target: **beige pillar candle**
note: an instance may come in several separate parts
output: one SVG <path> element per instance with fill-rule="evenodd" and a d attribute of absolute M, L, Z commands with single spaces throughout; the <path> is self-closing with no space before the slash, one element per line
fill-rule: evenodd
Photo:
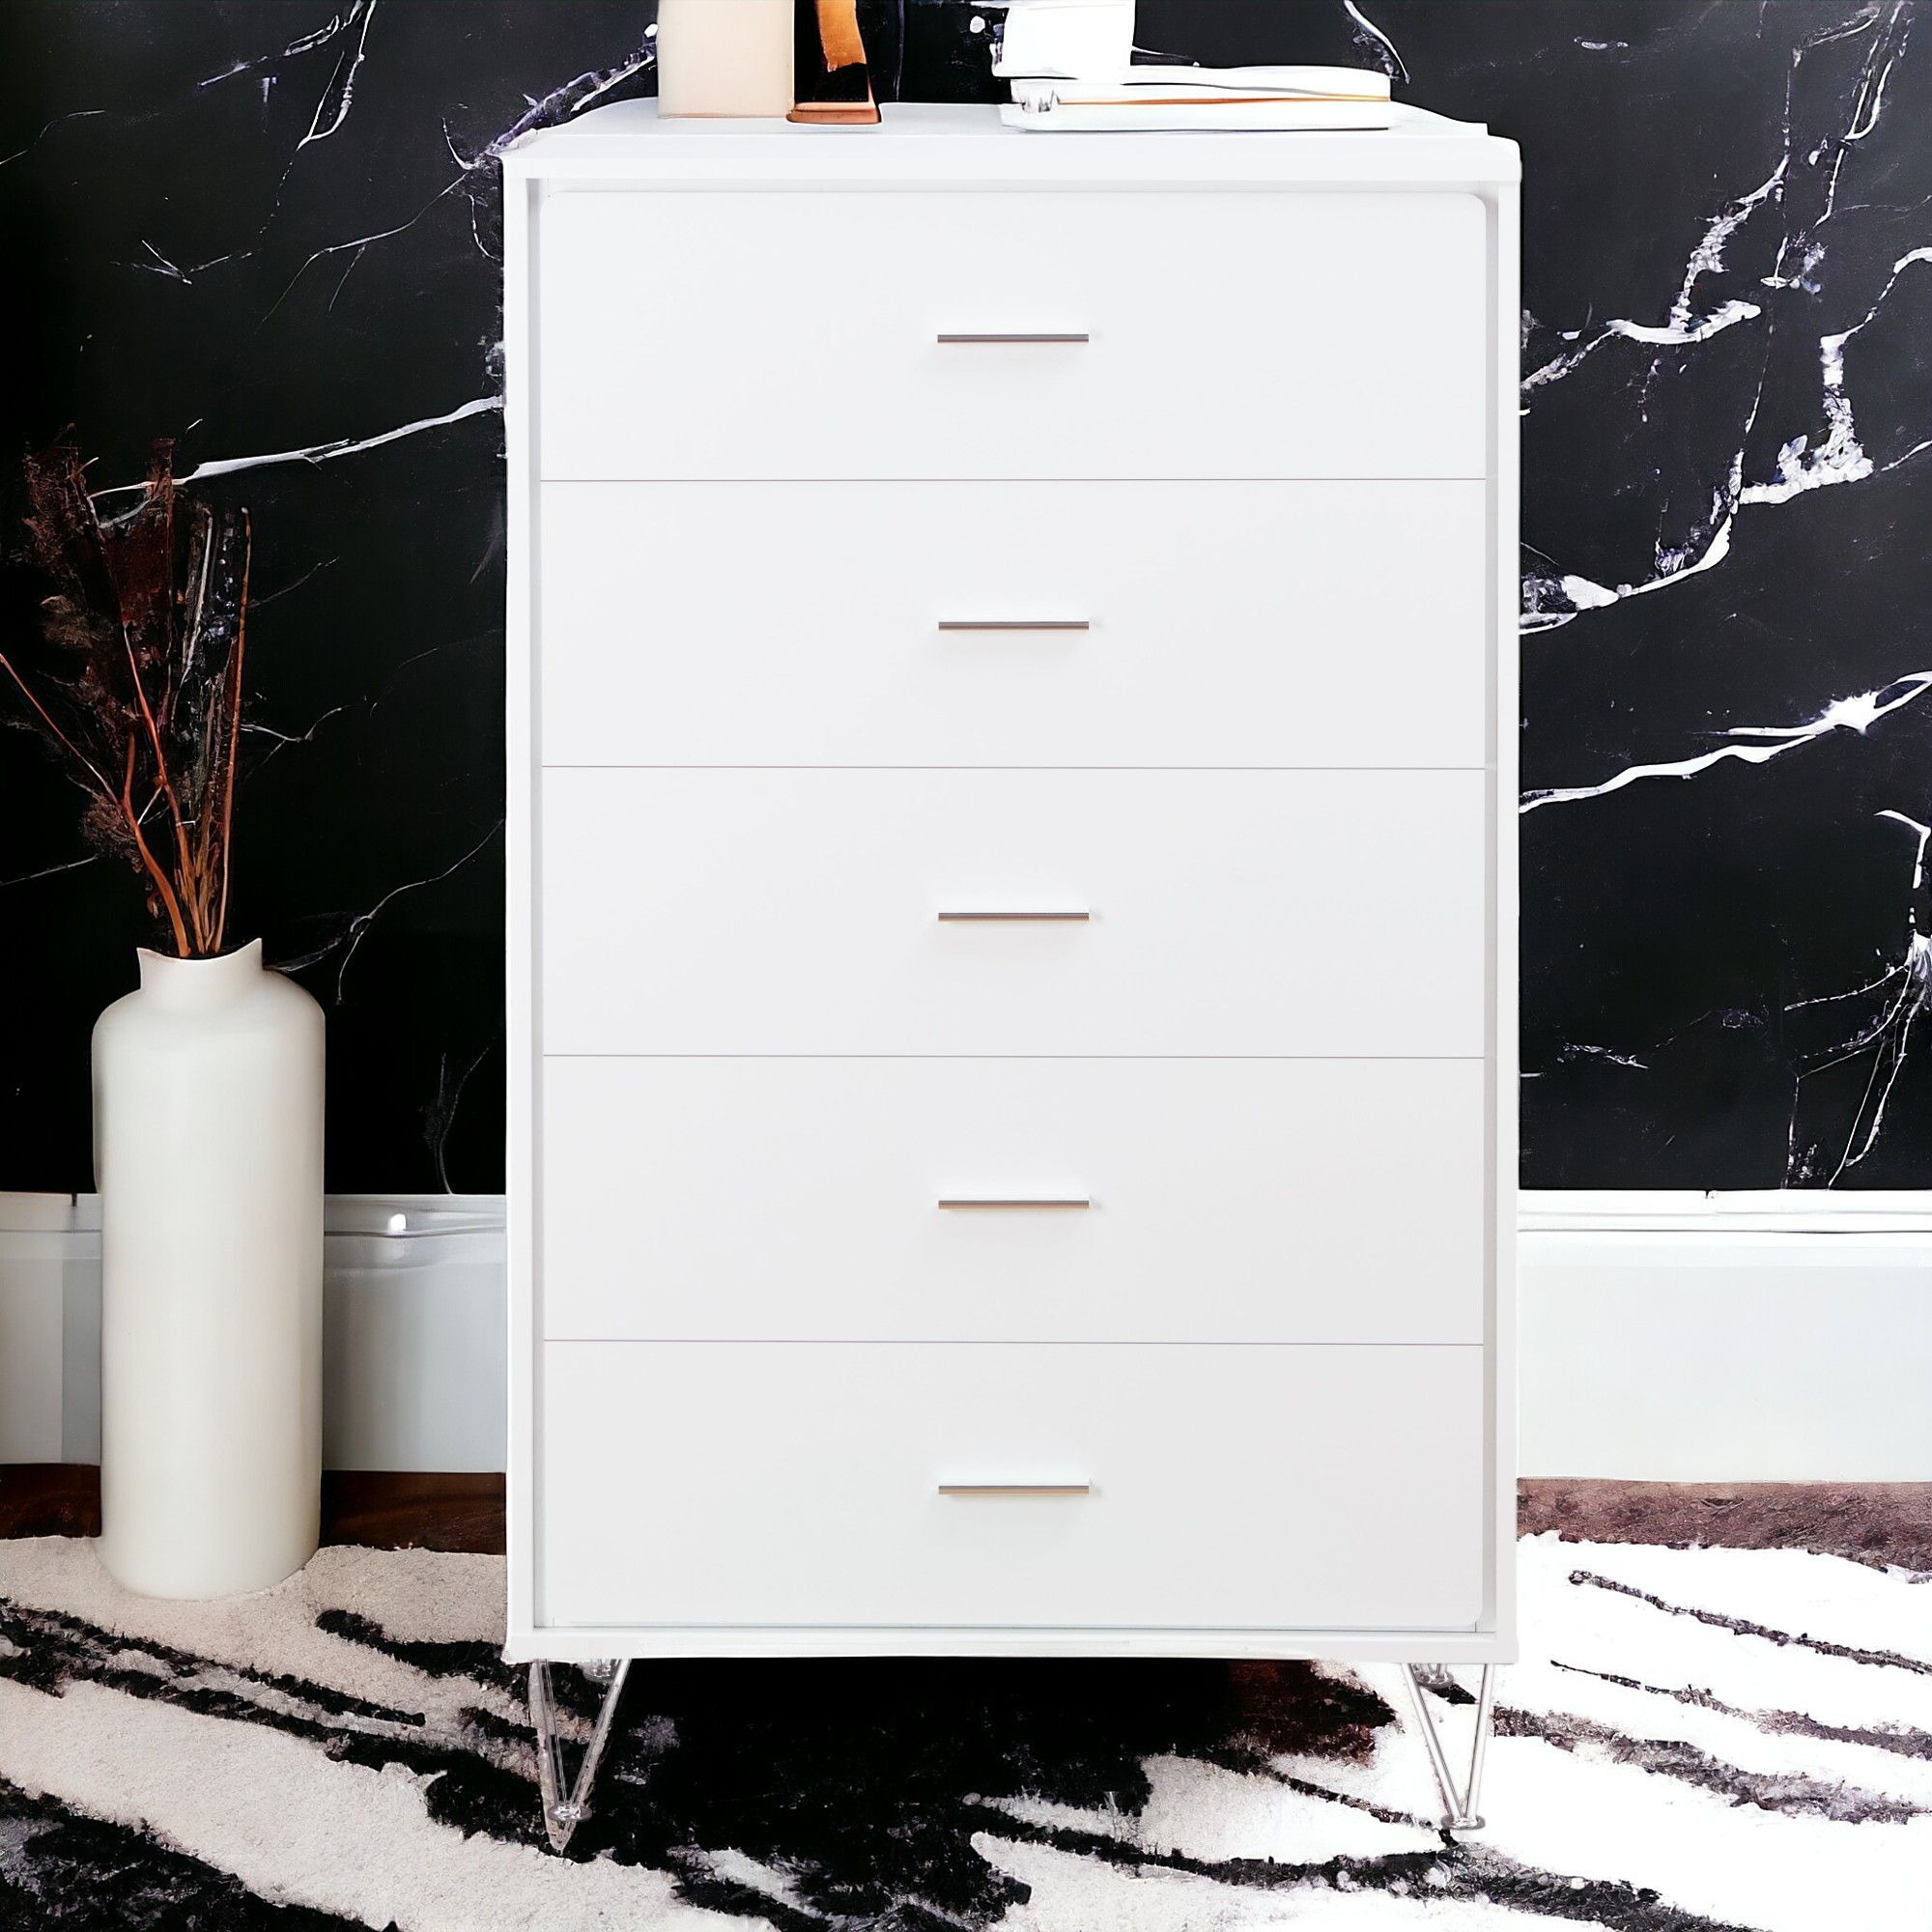
<path fill-rule="evenodd" d="M 660 0 L 656 40 L 660 115 L 683 117 L 784 117 L 792 107 L 794 95 L 793 49 L 794 0 Z"/>

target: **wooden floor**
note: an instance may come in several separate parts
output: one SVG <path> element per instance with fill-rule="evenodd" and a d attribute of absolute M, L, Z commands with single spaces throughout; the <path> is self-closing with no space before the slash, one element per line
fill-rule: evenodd
<path fill-rule="evenodd" d="M 1683 1485 L 1595 1480 L 1536 1480 L 1520 1485 L 1519 1526 L 1523 1535 L 1552 1529 L 1573 1540 L 1623 1543 L 1693 1544 L 1734 1548 L 1804 1548 L 1864 1562 L 1932 1572 L 1932 1483 Z M 326 1543 L 501 1553 L 504 1548 L 504 1480 L 498 1473 L 328 1472 L 323 1478 L 323 1539 Z M 0 1537 L 98 1535 L 99 1522 L 99 1469 L 79 1464 L 0 1464 Z"/>
<path fill-rule="evenodd" d="M 1680 1484 L 1601 1480 L 1537 1480 L 1519 1485 L 1519 1533 L 1555 1530 L 1568 1540 L 1748 1548 L 1803 1548 L 1876 1565 L 1932 1573 L 1932 1482 Z"/>
<path fill-rule="evenodd" d="M 504 1548 L 504 1478 L 498 1473 L 326 1472 L 322 1481 L 322 1541 L 378 1548 L 412 1548 L 501 1553 Z M 0 1537 L 97 1535 L 99 1527 L 99 1469 L 82 1464 L 0 1464 Z"/>

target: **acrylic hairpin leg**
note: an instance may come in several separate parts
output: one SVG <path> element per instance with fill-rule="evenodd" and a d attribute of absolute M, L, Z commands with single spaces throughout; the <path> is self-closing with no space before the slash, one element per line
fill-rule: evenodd
<path fill-rule="evenodd" d="M 1403 1668 L 1417 1729 L 1427 1751 L 1442 1804 L 1444 1829 L 1451 1831 L 1482 1830 L 1485 1821 L 1477 1810 L 1487 1747 L 1492 1726 L 1494 1695 L 1494 1665 L 1482 1665 L 1473 1737 L 1465 1780 L 1459 1786 L 1449 1761 L 1435 1715 L 1430 1708 L 1425 1690 L 1453 1682 L 1442 1666 L 1406 1664 Z"/>
<path fill-rule="evenodd" d="M 540 1794 L 546 1830 L 553 1851 L 565 1850 L 578 1824 L 588 1814 L 594 1779 L 610 1740 L 630 1660 L 589 1662 L 581 1667 L 592 1681 L 606 1686 L 605 1694 L 574 1781 L 566 1779 L 555 1706 L 552 1694 L 550 1662 L 536 1662 L 529 1665 L 528 1704 L 536 1740 Z"/>

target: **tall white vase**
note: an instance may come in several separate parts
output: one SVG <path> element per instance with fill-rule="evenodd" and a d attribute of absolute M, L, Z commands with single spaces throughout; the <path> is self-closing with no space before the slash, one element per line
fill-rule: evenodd
<path fill-rule="evenodd" d="M 106 1009 L 93 1034 L 96 1161 L 102 1213 L 101 1561 L 123 1585 L 151 1596 L 201 1599 L 268 1587 L 298 1569 L 318 1547 L 321 1449 L 324 1014 L 307 993 L 264 965 L 259 941 L 229 955 L 190 960 L 141 951 L 139 989 Z"/>

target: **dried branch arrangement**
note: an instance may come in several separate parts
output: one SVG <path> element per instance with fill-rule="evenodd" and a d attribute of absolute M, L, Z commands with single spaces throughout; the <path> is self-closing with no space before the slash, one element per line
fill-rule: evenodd
<path fill-rule="evenodd" d="M 171 441 L 155 443 L 141 501 L 135 509 L 102 524 L 87 489 L 83 460 L 70 436 L 26 461 L 27 529 L 33 556 L 53 585 L 43 603 L 42 648 L 32 667 L 0 652 L 0 666 L 25 700 L 28 718 L 63 754 L 88 798 L 82 825 L 97 849 L 131 860 L 145 883 L 150 910 L 184 958 L 221 952 L 227 913 L 250 550 L 247 512 L 218 514 L 179 495 L 173 474 Z"/>

